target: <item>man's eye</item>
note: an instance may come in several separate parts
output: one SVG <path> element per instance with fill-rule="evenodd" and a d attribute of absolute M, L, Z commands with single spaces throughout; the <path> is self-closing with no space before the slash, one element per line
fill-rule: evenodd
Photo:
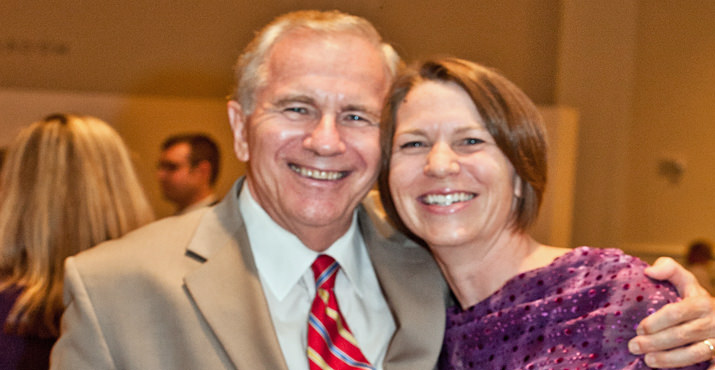
<path fill-rule="evenodd" d="M 307 114 L 308 112 L 308 110 L 304 107 L 289 107 L 284 109 L 285 112 L 295 113 L 302 114 Z"/>
<path fill-rule="evenodd" d="M 348 120 L 357 121 L 364 120 L 364 118 L 356 114 L 351 114 L 347 115 L 347 117 Z"/>
<path fill-rule="evenodd" d="M 372 126 L 376 124 L 373 120 L 363 115 L 358 114 L 354 114 L 346 114 L 343 116 L 343 120 L 347 125 L 354 126 Z"/>

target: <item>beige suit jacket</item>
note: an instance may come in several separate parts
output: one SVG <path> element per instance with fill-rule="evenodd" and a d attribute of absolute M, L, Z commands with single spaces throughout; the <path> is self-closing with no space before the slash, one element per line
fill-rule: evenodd
<path fill-rule="evenodd" d="M 66 261 L 65 294 L 66 310 L 62 318 L 62 334 L 52 352 L 51 369 L 83 370 L 122 369 L 150 370 L 165 369 L 289 369 L 280 349 L 257 273 L 236 195 L 242 184 L 239 180 L 223 201 L 214 207 L 158 221 L 131 233 L 120 239 L 104 243 Z M 378 278 L 397 325 L 383 365 L 386 370 L 407 370 L 432 369 L 435 365 L 443 338 L 446 287 L 437 266 L 427 252 L 397 233 L 387 238 L 379 233 L 365 209 L 361 206 L 359 212 L 359 224 Z"/>

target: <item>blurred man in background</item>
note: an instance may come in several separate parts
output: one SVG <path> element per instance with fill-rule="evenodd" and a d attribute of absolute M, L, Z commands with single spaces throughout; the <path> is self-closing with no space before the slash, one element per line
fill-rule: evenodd
<path fill-rule="evenodd" d="M 182 134 L 167 138 L 163 143 L 157 171 L 158 178 L 163 197 L 176 205 L 176 214 L 182 214 L 206 206 L 213 205 L 217 200 L 213 188 L 218 177 L 220 156 L 216 143 L 205 134 Z"/>

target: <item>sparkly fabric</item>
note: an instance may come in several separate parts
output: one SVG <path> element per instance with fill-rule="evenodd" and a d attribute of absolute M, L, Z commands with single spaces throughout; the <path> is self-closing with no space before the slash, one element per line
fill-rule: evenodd
<path fill-rule="evenodd" d="M 439 369 L 495 369 L 499 370 L 532 369 L 574 370 L 581 369 L 648 369 L 641 356 L 631 355 L 627 349 L 627 341 L 635 336 L 635 328 L 642 319 L 664 305 L 679 299 L 671 284 L 648 279 L 643 273 L 645 263 L 616 249 L 600 249 L 580 247 L 558 258 L 548 266 L 523 273 L 509 280 L 499 291 L 465 311 L 458 306 L 448 308 L 446 334 L 439 362 Z M 706 369 L 708 363 L 703 363 L 686 369 Z"/>

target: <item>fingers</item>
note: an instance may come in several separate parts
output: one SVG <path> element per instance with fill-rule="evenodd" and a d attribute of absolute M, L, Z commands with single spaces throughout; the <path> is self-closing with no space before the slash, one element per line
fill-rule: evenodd
<path fill-rule="evenodd" d="M 652 266 L 648 266 L 645 270 L 646 274 L 652 278 L 660 280 L 664 280 L 674 273 L 677 263 L 672 258 L 666 257 L 659 257 Z"/>
<path fill-rule="evenodd" d="M 711 337 L 710 318 L 699 318 L 695 320 L 648 335 L 640 335 L 632 339 L 629 343 L 629 349 L 635 354 L 649 353 L 663 351 L 702 341 L 702 339 Z"/>
<path fill-rule="evenodd" d="M 665 352 L 657 352 L 646 354 L 644 359 L 646 364 L 652 368 L 670 368 L 687 366 L 692 364 L 711 360 L 713 353 L 708 345 L 702 341 L 699 341 L 688 346 Z M 715 365 L 711 365 L 709 369 L 711 370 L 715 370 Z M 715 343 L 714 339 L 711 343 Z"/>
<path fill-rule="evenodd" d="M 667 280 L 673 284 L 683 298 L 698 295 L 708 295 L 704 288 L 701 287 L 694 275 L 670 257 L 659 257 L 653 265 L 645 269 L 646 275 L 654 279 L 661 280 Z"/>
<path fill-rule="evenodd" d="M 654 335 L 663 336 L 665 332 L 668 335 L 680 335 L 685 341 L 676 345 L 683 345 L 696 340 L 703 340 L 715 335 L 715 299 L 709 296 L 703 296 L 697 295 L 682 300 L 678 302 L 665 305 L 659 310 L 642 320 L 637 327 L 637 333 L 639 336 L 644 335 Z M 658 347 L 651 350 L 663 350 L 668 348 Z"/>

